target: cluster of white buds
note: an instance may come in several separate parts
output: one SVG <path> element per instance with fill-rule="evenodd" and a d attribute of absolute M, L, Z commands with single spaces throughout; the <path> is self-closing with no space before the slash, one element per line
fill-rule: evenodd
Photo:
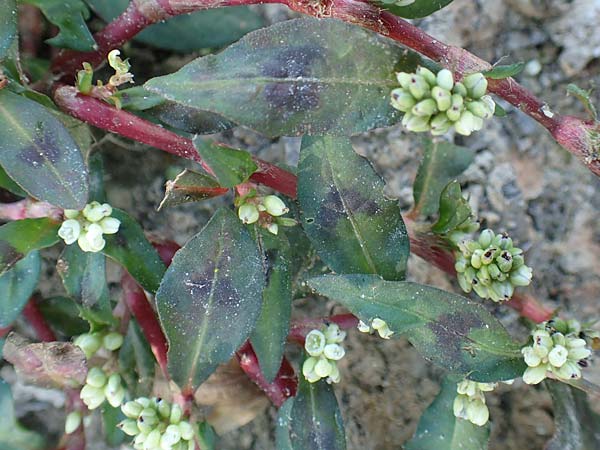
<path fill-rule="evenodd" d="M 106 399 L 112 407 L 117 407 L 121 406 L 127 392 L 122 384 L 121 376 L 117 373 L 113 373 L 109 375 L 101 369 L 97 367 L 93 367 L 88 372 L 86 383 L 80 392 L 80 396 L 82 400 L 90 410 L 97 409 Z"/>
<path fill-rule="evenodd" d="M 183 412 L 180 406 L 176 404 L 171 405 L 166 401 L 159 398 L 150 398 L 142 397 L 126 403 L 120 408 L 127 418 L 118 425 L 125 434 L 134 437 L 133 447 L 137 450 L 195 450 L 193 426 L 186 420 L 182 420 Z"/>
<path fill-rule="evenodd" d="M 391 331 L 386 322 L 379 318 L 374 318 L 369 325 L 359 319 L 358 328 L 360 332 L 372 334 L 376 331 L 382 339 L 389 339 L 395 332 Z"/>
<path fill-rule="evenodd" d="M 526 384 L 537 384 L 544 380 L 550 373 L 560 380 L 580 379 L 581 375 L 581 367 L 588 365 L 586 360 L 591 354 L 591 350 L 587 348 L 585 339 L 580 337 L 581 327 L 577 321 L 552 320 L 537 325 L 536 329 L 532 332 L 532 344 L 523 348 L 522 353 L 528 367 L 524 373 L 523 379 Z"/>
<path fill-rule="evenodd" d="M 457 395 L 453 404 L 453 412 L 456 417 L 467 420 L 476 425 L 481 426 L 485 425 L 489 418 L 489 411 L 487 407 L 484 392 L 489 392 L 495 389 L 498 383 L 481 383 L 468 380 L 464 380 L 457 384 Z"/>
<path fill-rule="evenodd" d="M 97 331 L 99 332 L 87 333 L 77 336 L 74 341 L 74 344 L 82 349 L 88 359 L 90 358 L 100 350 L 105 349 L 110 352 L 116 351 L 122 346 L 124 339 L 120 333 L 113 331 Z"/>
<path fill-rule="evenodd" d="M 465 238 L 455 243 L 459 250 L 455 252 L 455 267 L 461 288 L 468 293 L 474 290 L 480 297 L 485 299 L 489 298 L 496 302 L 508 300 L 512 297 L 515 287 L 529 285 L 532 278 L 532 269 L 525 264 L 522 249 L 514 246 L 511 238 L 504 234 L 495 234 L 490 228 L 482 231 L 477 240 Z"/>
<path fill-rule="evenodd" d="M 82 416 L 81 412 L 77 411 L 71 411 L 67 416 L 65 422 L 65 433 L 70 434 L 74 432 L 78 429 L 82 422 Z"/>
<path fill-rule="evenodd" d="M 82 251 L 87 252 L 100 252 L 106 244 L 102 234 L 114 234 L 118 232 L 120 224 L 118 219 L 111 217 L 112 212 L 112 208 L 108 203 L 101 204 L 95 201 L 86 205 L 82 211 L 72 210 L 67 209 L 63 211 L 66 219 L 62 224 L 57 234 L 64 240 L 67 245 L 77 242 Z"/>
<path fill-rule="evenodd" d="M 337 324 L 331 323 L 322 331 L 314 329 L 307 334 L 305 341 L 305 349 L 309 356 L 304 362 L 302 369 L 303 374 L 308 381 L 312 383 L 316 382 L 323 378 L 329 383 L 338 383 L 340 380 L 340 374 L 337 363 L 345 354 L 344 348 L 340 345 L 346 337 L 346 332 L 341 330 Z"/>
<path fill-rule="evenodd" d="M 292 226 L 296 225 L 296 221 L 290 218 L 279 217 L 289 212 L 289 208 L 285 204 L 280 198 L 274 195 L 260 196 L 249 195 L 243 198 L 238 209 L 238 218 L 245 224 L 249 224 L 258 223 L 272 234 L 277 235 L 279 230 L 279 226 Z"/>
<path fill-rule="evenodd" d="M 468 136 L 473 132 L 481 129 L 485 119 L 489 119 L 494 115 L 495 107 L 495 102 L 489 95 L 485 95 L 488 83 L 484 75 L 480 73 L 473 73 L 463 78 L 462 82 L 454 83 L 454 75 L 448 69 L 442 69 L 436 74 L 424 67 L 418 67 L 415 73 L 409 73 L 401 72 L 396 75 L 401 87 L 391 91 L 391 103 L 393 107 L 405 113 L 402 123 L 409 131 L 418 132 L 430 131 L 432 135 L 443 135 L 453 126 L 457 133 Z"/>

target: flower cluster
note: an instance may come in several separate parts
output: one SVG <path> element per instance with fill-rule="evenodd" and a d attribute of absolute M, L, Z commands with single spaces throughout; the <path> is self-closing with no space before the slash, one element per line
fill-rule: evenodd
<path fill-rule="evenodd" d="M 524 263 L 523 251 L 519 248 L 514 246 L 511 238 L 504 234 L 495 234 L 490 228 L 482 231 L 477 240 L 465 238 L 455 243 L 459 250 L 455 252 L 455 266 L 458 276 L 458 281 L 463 291 L 469 293 L 472 289 L 483 299 L 489 298 L 497 302 L 511 299 L 515 286 L 527 286 L 531 281 L 533 270 Z"/>
<path fill-rule="evenodd" d="M 118 219 L 111 217 L 112 212 L 112 208 L 108 203 L 101 204 L 95 201 L 86 205 L 82 211 L 72 210 L 68 209 L 64 211 L 65 220 L 58 231 L 58 235 L 64 240 L 67 245 L 77 242 L 82 251 L 87 252 L 100 252 L 106 244 L 102 234 L 114 234 L 118 232 L 120 224 Z"/>
<path fill-rule="evenodd" d="M 123 345 L 123 337 L 120 333 L 112 331 L 100 331 L 92 333 L 87 333 L 77 336 L 74 341 L 74 344 L 82 349 L 88 359 L 90 358 L 101 349 L 105 349 L 110 352 L 118 350 Z"/>
<path fill-rule="evenodd" d="M 269 195 L 262 197 L 251 194 L 240 199 L 240 204 L 238 210 L 238 216 L 244 224 L 249 224 L 258 223 L 272 234 L 277 235 L 279 230 L 279 225 L 284 226 L 293 226 L 297 224 L 294 219 L 279 217 L 289 212 L 289 209 L 280 198 L 274 195 Z"/>
<path fill-rule="evenodd" d="M 484 120 L 490 118 L 494 115 L 495 107 L 494 101 L 489 95 L 485 95 L 487 88 L 487 79 L 480 73 L 474 73 L 467 76 L 460 82 L 454 83 L 454 75 L 447 69 L 440 70 L 437 75 L 424 67 L 419 67 L 415 73 L 409 73 L 401 72 L 396 75 L 401 87 L 391 91 L 391 103 L 393 107 L 405 113 L 402 123 L 409 131 L 418 132 L 430 131 L 432 135 L 443 135 L 453 126 L 457 133 L 467 136 L 483 127 Z"/>
<path fill-rule="evenodd" d="M 538 384 L 546 378 L 549 372 L 557 378 L 563 380 L 577 379 L 581 377 L 581 367 L 586 365 L 586 360 L 591 354 L 591 350 L 586 347 L 586 341 L 580 337 L 581 328 L 578 322 L 572 321 L 553 320 L 536 325 L 536 329 L 532 332 L 532 344 L 523 348 L 522 353 L 528 367 L 524 373 L 523 379 L 526 384 Z"/>
<path fill-rule="evenodd" d="M 489 411 L 487 407 L 484 392 L 489 392 L 495 389 L 498 383 L 481 383 L 468 380 L 464 380 L 457 384 L 457 395 L 454 401 L 453 406 L 454 415 L 459 418 L 467 420 L 476 425 L 481 426 L 485 425 L 489 418 Z"/>
<path fill-rule="evenodd" d="M 106 399 L 112 407 L 120 407 L 125 397 L 126 391 L 122 384 L 120 374 L 114 373 L 109 375 L 101 369 L 97 367 L 93 367 L 89 371 L 86 379 L 86 383 L 80 392 L 80 396 L 82 400 L 90 410 L 97 409 Z"/>
<path fill-rule="evenodd" d="M 142 397 L 126 403 L 120 408 L 127 418 L 118 425 L 125 434 L 135 437 L 133 447 L 137 450 L 194 450 L 195 446 L 194 439 L 194 432 L 191 424 L 187 420 L 182 420 L 183 412 L 180 406 L 176 404 L 171 405 L 167 402 L 159 398 L 151 398 Z"/>
<path fill-rule="evenodd" d="M 309 356 L 304 362 L 302 369 L 303 374 L 308 381 L 312 383 L 316 382 L 323 378 L 329 383 L 338 383 L 340 380 L 340 373 L 336 363 L 346 354 L 344 348 L 340 345 L 346 337 L 346 332 L 341 330 L 337 324 L 331 322 L 324 331 L 317 330 L 313 330 L 308 333 L 305 340 L 305 349 Z"/>
<path fill-rule="evenodd" d="M 358 324 L 358 329 L 360 332 L 372 334 L 376 331 L 382 339 L 389 339 L 395 332 L 391 331 L 386 322 L 379 318 L 374 318 L 369 325 L 360 320 Z"/>

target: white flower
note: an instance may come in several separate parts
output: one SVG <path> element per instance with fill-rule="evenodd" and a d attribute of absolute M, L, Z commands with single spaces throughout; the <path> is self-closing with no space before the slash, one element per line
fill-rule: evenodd
<path fill-rule="evenodd" d="M 345 351 L 343 347 L 338 344 L 334 343 L 332 344 L 327 344 L 324 348 L 323 353 L 325 357 L 331 360 L 335 360 L 335 361 L 339 360 L 345 355 Z"/>
<path fill-rule="evenodd" d="M 238 216 L 241 221 L 245 224 L 251 224 L 259 220 L 259 212 L 256 206 L 252 204 L 244 204 L 239 207 L 238 212 Z"/>
<path fill-rule="evenodd" d="M 307 334 L 305 341 L 305 348 L 308 354 L 312 356 L 320 356 L 325 348 L 326 343 L 326 339 L 324 335 L 321 331 L 317 330 L 313 330 Z"/>
<path fill-rule="evenodd" d="M 262 204 L 264 207 L 267 213 L 273 216 L 280 216 L 290 211 L 285 204 L 280 198 L 274 195 L 268 195 L 262 200 Z"/>
<path fill-rule="evenodd" d="M 112 217 L 105 217 L 99 223 L 104 234 L 114 234 L 118 232 L 120 225 L 121 221 L 117 219 Z"/>
<path fill-rule="evenodd" d="M 59 229 L 58 234 L 65 242 L 68 245 L 72 244 L 80 237 L 81 227 L 78 221 L 73 219 L 69 219 L 64 221 Z"/>
<path fill-rule="evenodd" d="M 81 249 L 85 252 L 98 252 L 102 250 L 105 245 L 105 241 L 102 236 L 102 230 L 101 226 L 95 223 L 91 223 L 84 232 L 82 232 L 78 240 L 78 243 Z"/>

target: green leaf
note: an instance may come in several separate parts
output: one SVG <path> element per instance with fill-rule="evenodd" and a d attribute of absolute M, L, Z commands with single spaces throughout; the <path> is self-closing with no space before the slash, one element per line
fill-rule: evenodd
<path fill-rule="evenodd" d="M 127 385 L 129 391 L 135 396 L 144 395 L 151 391 L 155 373 L 156 360 L 153 355 L 147 340 L 136 321 L 130 321 L 127 333 L 123 345 L 119 351 L 119 365 L 121 369 L 121 373 Z"/>
<path fill-rule="evenodd" d="M 474 381 L 491 382 L 516 378 L 522 375 L 526 367 L 520 351 L 521 346 L 513 340 L 500 323 L 481 305 L 458 295 L 417 283 L 386 281 L 372 275 L 326 275 L 309 281 L 309 285 L 322 295 L 340 302 L 367 324 L 376 317 L 385 320 L 392 331 L 405 335 L 408 339 L 423 356 L 451 373 L 467 377 Z"/>
<path fill-rule="evenodd" d="M 45 42 L 57 47 L 67 48 L 83 52 L 93 51 L 96 46 L 96 43 L 85 22 L 90 16 L 89 10 L 82 0 L 21 0 L 27 3 L 34 5 L 40 9 L 46 18 L 60 29 L 59 34 Z"/>
<path fill-rule="evenodd" d="M 546 380 L 545 384 L 552 397 L 554 409 L 555 425 L 556 430 L 554 436 L 546 445 L 545 450 L 590 450 L 600 448 L 600 416 L 591 409 L 585 393 L 558 381 Z"/>
<path fill-rule="evenodd" d="M 169 342 L 168 365 L 171 378 L 184 390 L 194 389 L 209 377 L 218 365 L 229 360 L 237 349 L 249 336 L 260 314 L 263 290 L 265 283 L 261 261 L 256 246 L 238 218 L 230 211 L 224 208 L 217 211 L 205 227 L 177 252 L 164 277 L 156 296 L 157 307 L 161 323 Z"/>
<path fill-rule="evenodd" d="M 333 270 L 339 273 L 377 273 L 386 279 L 403 279 L 409 251 L 409 241 L 397 202 L 388 199 L 383 195 L 384 183 L 367 160 L 354 152 L 349 138 L 339 137 L 304 137 L 302 143 L 298 172 L 298 200 L 301 206 L 303 228 L 323 261 Z"/>
<path fill-rule="evenodd" d="M 474 151 L 468 148 L 457 146 L 445 141 L 434 142 L 427 138 L 424 142 L 424 156 L 420 166 L 413 186 L 414 194 L 414 205 L 411 214 L 417 216 L 425 217 L 434 215 L 438 210 L 441 194 L 447 184 L 458 176 L 470 165 L 474 158 Z"/>
<path fill-rule="evenodd" d="M 507 113 L 505 109 L 497 103 L 495 105 L 494 115 L 497 117 L 506 117 L 507 115 Z"/>
<path fill-rule="evenodd" d="M 158 208 L 159 212 L 162 208 L 175 206 L 190 202 L 197 202 L 223 195 L 230 191 L 223 187 L 214 179 L 204 174 L 186 169 L 178 174 L 174 180 L 170 180 L 166 182 L 166 186 L 165 195 Z"/>
<path fill-rule="evenodd" d="M 125 419 L 126 417 L 122 412 L 120 407 L 114 407 L 105 402 L 101 408 L 104 437 L 108 445 L 115 447 L 119 446 L 125 439 L 127 437 L 119 427 L 117 427 L 118 423 Z"/>
<path fill-rule="evenodd" d="M 293 450 L 292 444 L 290 438 L 290 433 L 291 413 L 294 401 L 294 397 L 291 397 L 279 408 L 275 425 L 275 430 L 276 448 L 279 450 Z"/>
<path fill-rule="evenodd" d="M 2 419 L 0 422 L 0 449 L 5 450 L 37 450 L 45 447 L 46 442 L 41 436 L 34 432 L 26 429 L 17 422 L 14 408 L 10 385 L 0 378 L 0 416 Z"/>
<path fill-rule="evenodd" d="M 413 438 L 404 445 L 404 450 L 487 450 L 490 428 L 489 423 L 482 427 L 475 425 L 468 421 L 455 417 L 453 411 L 453 403 L 457 393 L 457 381 L 450 379 L 445 379 L 438 395 L 422 415 Z"/>
<path fill-rule="evenodd" d="M 0 163 L 12 179 L 33 196 L 63 208 L 74 209 L 83 209 L 88 199 L 88 186 L 87 171 L 80 152 L 68 131 L 54 115 L 41 105 L 4 89 L 0 91 L 0 119 L 3 124 L 0 128 Z"/>
<path fill-rule="evenodd" d="M 598 116 L 597 111 L 591 99 L 593 89 L 587 90 L 580 88 L 574 84 L 569 84 L 567 87 L 568 94 L 573 95 L 581 102 L 594 121 L 598 121 Z"/>
<path fill-rule="evenodd" d="M 194 139 L 194 145 L 199 155 L 213 171 L 220 185 L 227 188 L 230 188 L 247 181 L 252 174 L 256 171 L 258 167 L 254 162 L 250 153 L 207 141 Z"/>
<path fill-rule="evenodd" d="M 486 78 L 493 79 L 503 79 L 507 78 L 512 77 L 518 74 L 523 70 L 525 66 L 525 62 L 519 62 L 514 64 L 506 65 L 498 65 L 494 66 L 491 70 L 483 72 Z"/>
<path fill-rule="evenodd" d="M 200 11 L 171 18 L 163 23 L 152 25 L 135 37 L 135 40 L 160 48 L 186 53 L 205 48 L 221 47 L 236 41 L 247 33 L 263 26 L 265 21 L 259 12 L 244 6 L 213 9 Z M 85 0 L 104 21 L 109 22 L 125 10 L 130 0 Z"/>
<path fill-rule="evenodd" d="M 394 72 L 401 70 L 412 71 L 421 59 L 392 42 L 364 29 L 332 19 L 310 19 L 284 21 L 251 33 L 217 55 L 210 55 L 195 60 L 173 74 L 152 79 L 144 87 L 170 100 L 196 109 L 210 111 L 269 136 L 329 133 L 347 135 L 395 123 L 400 113 L 391 107 L 389 97 L 390 91 L 398 85 Z"/>
<path fill-rule="evenodd" d="M 202 450 L 216 450 L 217 435 L 213 427 L 207 422 L 199 422 L 198 425 L 198 432 L 197 436 L 199 445 Z"/>
<path fill-rule="evenodd" d="M 254 225 L 254 232 L 259 252 L 263 257 L 263 270 L 266 280 L 266 286 L 262 294 L 262 306 L 260 315 L 250 339 L 253 348 L 258 358 L 261 370 L 267 381 L 271 382 L 277 374 L 281 366 L 286 341 L 289 330 L 290 318 L 292 307 L 292 292 L 289 244 L 283 235 L 274 236 L 262 228 Z"/>
<path fill-rule="evenodd" d="M 10 178 L 4 169 L 0 166 L 0 187 L 18 196 L 27 197 L 28 194 L 17 184 Z"/>
<path fill-rule="evenodd" d="M 439 204 L 439 216 L 438 220 L 432 227 L 432 231 L 438 234 L 445 234 L 454 230 L 472 216 L 472 210 L 467 200 L 462 195 L 460 185 L 457 180 L 452 180 L 441 193 Z"/>
<path fill-rule="evenodd" d="M 4 0 L 0 5 L 0 61 L 4 59 L 17 33 L 17 9 L 15 0 Z"/>
<path fill-rule="evenodd" d="M 425 17 L 441 9 L 451 3 L 454 0 L 417 0 L 409 6 L 395 6 L 396 0 L 381 0 L 372 2 L 374 3 L 395 15 L 405 18 L 420 18 Z"/>
<path fill-rule="evenodd" d="M 291 446 L 292 450 L 331 450 L 346 449 L 345 435 L 342 417 L 332 386 L 323 380 L 315 383 L 309 383 L 305 378 L 301 377 L 299 390 L 291 408 L 289 430 Z"/>
<path fill-rule="evenodd" d="M 89 173 L 89 197 L 90 201 L 96 201 L 100 203 L 104 203 L 107 201 L 104 186 L 104 164 L 101 152 L 88 153 L 87 162 Z"/>
<path fill-rule="evenodd" d="M 44 299 L 37 304 L 43 316 L 53 329 L 58 331 L 66 336 L 74 336 L 85 333 L 89 330 L 89 324 L 79 316 L 80 310 L 74 300 L 67 297 L 58 296 Z"/>
<path fill-rule="evenodd" d="M 61 224 L 48 218 L 41 218 L 37 219 L 27 219 L 12 221 L 0 227 L 0 275 L 33 250 L 49 247 L 60 241 L 57 232 Z"/>
<path fill-rule="evenodd" d="M 157 291 L 166 268 L 157 252 L 152 245 L 146 238 L 140 225 L 124 211 L 114 208 L 113 210 L 112 217 L 117 218 L 121 222 L 118 232 L 112 235 L 105 235 L 106 245 L 103 251 L 105 255 L 120 263 L 143 288 L 152 293 Z"/>
<path fill-rule="evenodd" d="M 0 327 L 8 327 L 13 321 L 17 319 L 32 294 L 38 282 L 41 268 L 41 261 L 38 251 L 33 251 L 26 257 L 20 261 L 11 269 L 0 276 Z"/>

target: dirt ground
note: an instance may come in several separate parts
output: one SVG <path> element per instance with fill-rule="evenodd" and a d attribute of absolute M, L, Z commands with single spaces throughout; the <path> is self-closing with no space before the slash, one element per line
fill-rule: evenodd
<path fill-rule="evenodd" d="M 552 140 L 541 126 L 508 106 L 508 118 L 491 120 L 484 131 L 467 138 L 455 136 L 455 142 L 477 150 L 476 160 L 461 179 L 472 205 L 486 225 L 498 231 L 508 231 L 527 252 L 528 264 L 534 268 L 534 281 L 529 291 L 550 307 L 561 308 L 563 315 L 586 319 L 600 316 L 600 181 Z M 573 82 L 587 89 L 600 80 L 600 35 L 596 30 L 600 19 L 600 0 L 517 0 L 497 1 L 457 0 L 443 12 L 418 23 L 439 40 L 465 47 L 490 62 L 527 62 L 525 70 L 517 79 L 548 102 L 550 109 L 570 114 L 584 114 L 583 108 L 574 98 L 566 96 L 566 84 Z M 441 372 L 423 360 L 404 339 L 385 341 L 351 331 L 346 343 L 347 355 L 340 363 L 342 381 L 336 388 L 345 423 L 349 450 L 400 449 L 414 432 L 420 415 L 436 394 Z M 184 164 L 180 159 L 115 140 L 102 143 L 107 160 L 109 202 L 130 212 L 149 230 L 183 243 L 201 228 L 218 202 L 185 205 L 156 213 L 167 175 Z M 541 449 L 554 432 L 551 399 L 542 387 L 529 387 L 518 381 L 512 386 L 502 386 L 489 397 L 492 426 L 490 449 Z M 355 149 L 370 159 L 387 182 L 388 193 L 398 198 L 404 211 L 412 205 L 412 184 L 422 153 L 418 140 L 397 126 L 355 137 Z M 295 164 L 300 143 L 296 137 L 270 140 L 242 128 L 220 134 L 221 139 L 271 160 Z M 56 434 L 62 425 L 61 398 L 57 392 L 15 386 L 19 413 L 28 423 L 37 423 L 40 412 L 50 420 L 49 431 Z M 268 408 L 249 424 L 220 438 L 219 450 L 274 449 L 274 408 Z M 457 286 L 422 260 L 410 257 L 409 278 L 456 291 Z M 303 300 L 296 303 L 296 315 L 328 314 L 335 305 Z M 501 307 L 496 310 L 503 323 L 516 335 L 527 335 L 516 314 Z M 282 7 L 261 7 L 272 21 L 292 16 Z M 148 54 L 132 46 L 128 54 L 135 64 L 147 64 Z M 159 69 L 171 72 L 190 58 L 170 57 Z M 591 382 L 600 383 L 600 365 L 596 361 L 586 372 Z M 53 276 L 43 288 L 51 292 Z M 11 379 L 10 369 L 5 367 L 1 373 Z"/>

